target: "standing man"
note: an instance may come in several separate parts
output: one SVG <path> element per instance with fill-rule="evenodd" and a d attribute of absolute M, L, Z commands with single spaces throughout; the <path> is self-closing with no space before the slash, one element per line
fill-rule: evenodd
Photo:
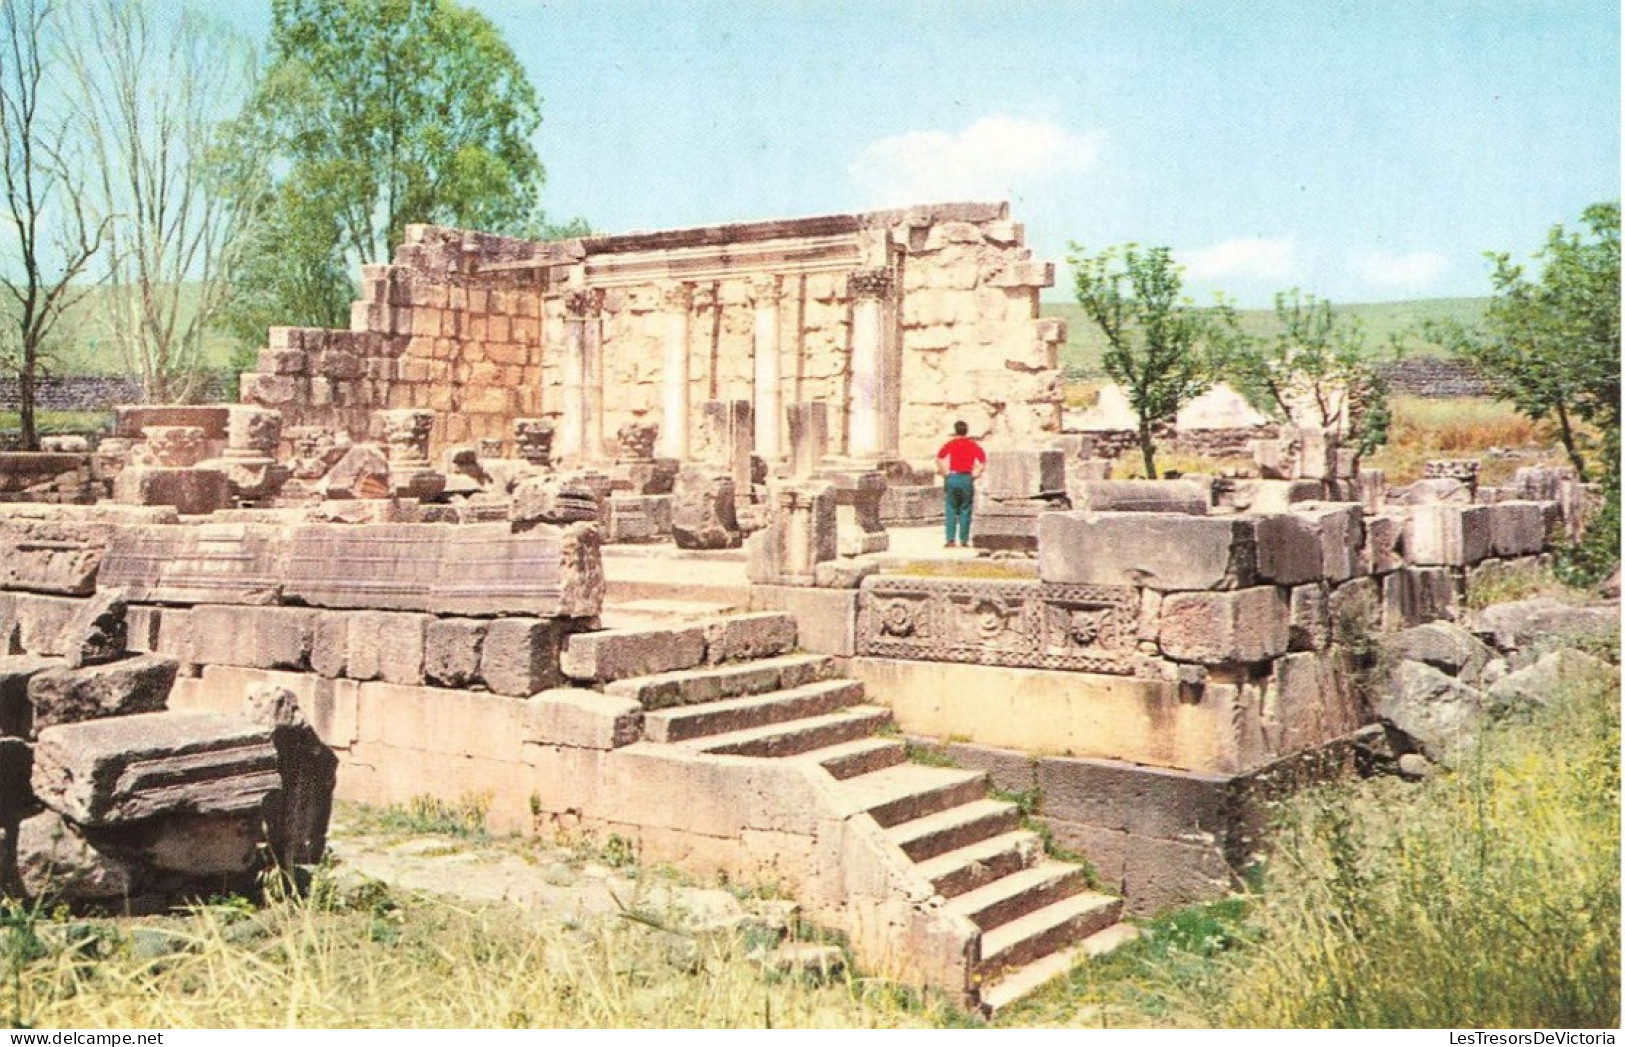
<path fill-rule="evenodd" d="M 963 421 L 956 421 L 954 425 L 955 436 L 943 445 L 936 459 L 938 474 L 944 476 L 946 548 L 968 547 L 971 519 L 974 500 L 974 481 L 983 474 L 986 462 L 986 454 L 976 441 L 968 437 L 968 425 Z"/>

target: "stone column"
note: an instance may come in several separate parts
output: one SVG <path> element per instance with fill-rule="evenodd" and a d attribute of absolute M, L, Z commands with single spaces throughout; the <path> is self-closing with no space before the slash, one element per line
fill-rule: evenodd
<path fill-rule="evenodd" d="M 754 278 L 750 284 L 754 307 L 754 387 L 755 441 L 756 453 L 771 463 L 783 457 L 782 437 L 782 397 L 780 384 L 779 323 L 780 279 L 774 275 Z"/>
<path fill-rule="evenodd" d="M 558 455 L 563 460 L 578 461 L 583 453 L 585 427 L 584 364 L 585 328 L 588 316 L 592 311 L 592 297 L 590 292 L 572 292 L 565 297 L 566 317 L 565 350 L 562 371 L 562 398 L 560 423 L 556 434 Z"/>
<path fill-rule="evenodd" d="M 793 477 L 799 480 L 811 479 L 819 469 L 828 453 L 828 405 L 823 402 L 799 402 L 788 405 L 787 413 Z"/>
<path fill-rule="evenodd" d="M 583 361 L 584 419 L 582 456 L 588 461 L 603 461 L 606 457 L 605 434 L 603 335 L 602 316 L 605 304 L 605 297 L 602 291 L 593 292 L 592 310 L 583 327 L 582 357 Z"/>
<path fill-rule="evenodd" d="M 690 446 L 689 441 L 690 384 L 688 342 L 693 285 L 686 283 L 676 283 L 662 289 L 662 304 L 666 313 L 665 360 L 662 383 L 662 412 L 660 456 L 678 459 L 688 459 Z"/>
<path fill-rule="evenodd" d="M 885 414 L 890 409 L 886 373 L 886 360 L 888 304 L 894 292 L 893 275 L 889 268 L 853 270 L 849 280 L 849 289 L 853 299 L 853 319 L 848 453 L 849 457 L 875 459 L 895 456 L 895 448 L 888 445 L 887 435 L 889 427 Z"/>

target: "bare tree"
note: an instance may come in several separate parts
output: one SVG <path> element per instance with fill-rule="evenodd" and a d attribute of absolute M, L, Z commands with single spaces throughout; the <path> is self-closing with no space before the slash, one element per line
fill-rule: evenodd
<path fill-rule="evenodd" d="M 188 7 L 159 35 L 143 0 L 89 0 L 75 8 L 68 57 L 76 76 L 78 109 L 87 133 L 97 205 L 110 218 L 107 274 L 110 284 L 106 317 L 126 368 L 140 377 L 147 399 L 161 402 L 184 401 L 194 394 L 204 366 L 204 339 L 226 302 L 244 242 L 249 195 L 226 183 L 264 171 L 252 142 L 239 138 L 228 156 L 221 131 L 255 88 L 255 58 L 247 42 Z"/>
<path fill-rule="evenodd" d="M 49 0 L 5 0 L 0 3 L 0 170 L 13 244 L 0 268 L 0 287 L 4 288 L 6 313 L 0 324 L 0 350 L 18 377 L 22 446 L 31 450 L 38 448 L 36 409 L 38 380 L 57 323 L 91 288 L 84 278 L 92 258 L 105 246 L 107 221 L 92 216 L 80 178 L 75 120 L 48 95 L 62 15 Z"/>

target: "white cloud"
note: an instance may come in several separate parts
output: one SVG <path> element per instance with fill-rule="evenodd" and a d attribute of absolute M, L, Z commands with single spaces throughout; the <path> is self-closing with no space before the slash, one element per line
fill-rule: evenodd
<path fill-rule="evenodd" d="M 1255 237 L 1230 239 L 1204 248 L 1177 253 L 1177 259 L 1185 268 L 1187 277 L 1198 279 L 1212 279 L 1230 277 L 1256 277 L 1285 278 L 1293 272 L 1295 261 L 1295 245 L 1292 236 L 1274 238 Z"/>
<path fill-rule="evenodd" d="M 992 115 L 978 120 L 960 131 L 914 131 L 870 143 L 849 166 L 849 174 L 876 206 L 968 199 L 1002 199 L 1016 194 L 1016 186 L 1055 176 L 1087 172 L 1096 165 L 1104 135 L 1101 131 L 1075 134 L 1050 122 Z"/>
<path fill-rule="evenodd" d="M 1371 284 L 1386 288 L 1417 290 L 1424 288 L 1448 267 L 1447 259 L 1441 253 L 1425 251 L 1399 255 L 1384 251 L 1373 251 L 1357 254 L 1350 260 L 1354 273 Z"/>

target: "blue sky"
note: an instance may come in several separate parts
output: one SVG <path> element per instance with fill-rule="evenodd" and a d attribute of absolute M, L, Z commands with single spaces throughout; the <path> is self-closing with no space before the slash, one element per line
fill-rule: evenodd
<path fill-rule="evenodd" d="M 1555 222 L 1575 223 L 1586 204 L 1620 196 L 1620 10 L 1614 0 L 1371 2 L 1087 2 L 1068 0 L 939 3 L 686 0 L 682 2 L 473 0 L 501 29 L 545 99 L 537 146 L 549 173 L 544 198 L 551 217 L 581 216 L 608 233 L 948 200 L 1009 198 L 1037 254 L 1060 263 L 1075 240 L 1092 250 L 1127 241 L 1171 246 L 1187 267 L 1187 287 L 1200 297 L 1221 289 L 1247 306 L 1267 305 L 1274 291 L 1295 285 L 1342 302 L 1489 294 L 1486 250 L 1534 251 Z M 269 16 L 245 5 L 234 20 L 263 33 Z"/>

